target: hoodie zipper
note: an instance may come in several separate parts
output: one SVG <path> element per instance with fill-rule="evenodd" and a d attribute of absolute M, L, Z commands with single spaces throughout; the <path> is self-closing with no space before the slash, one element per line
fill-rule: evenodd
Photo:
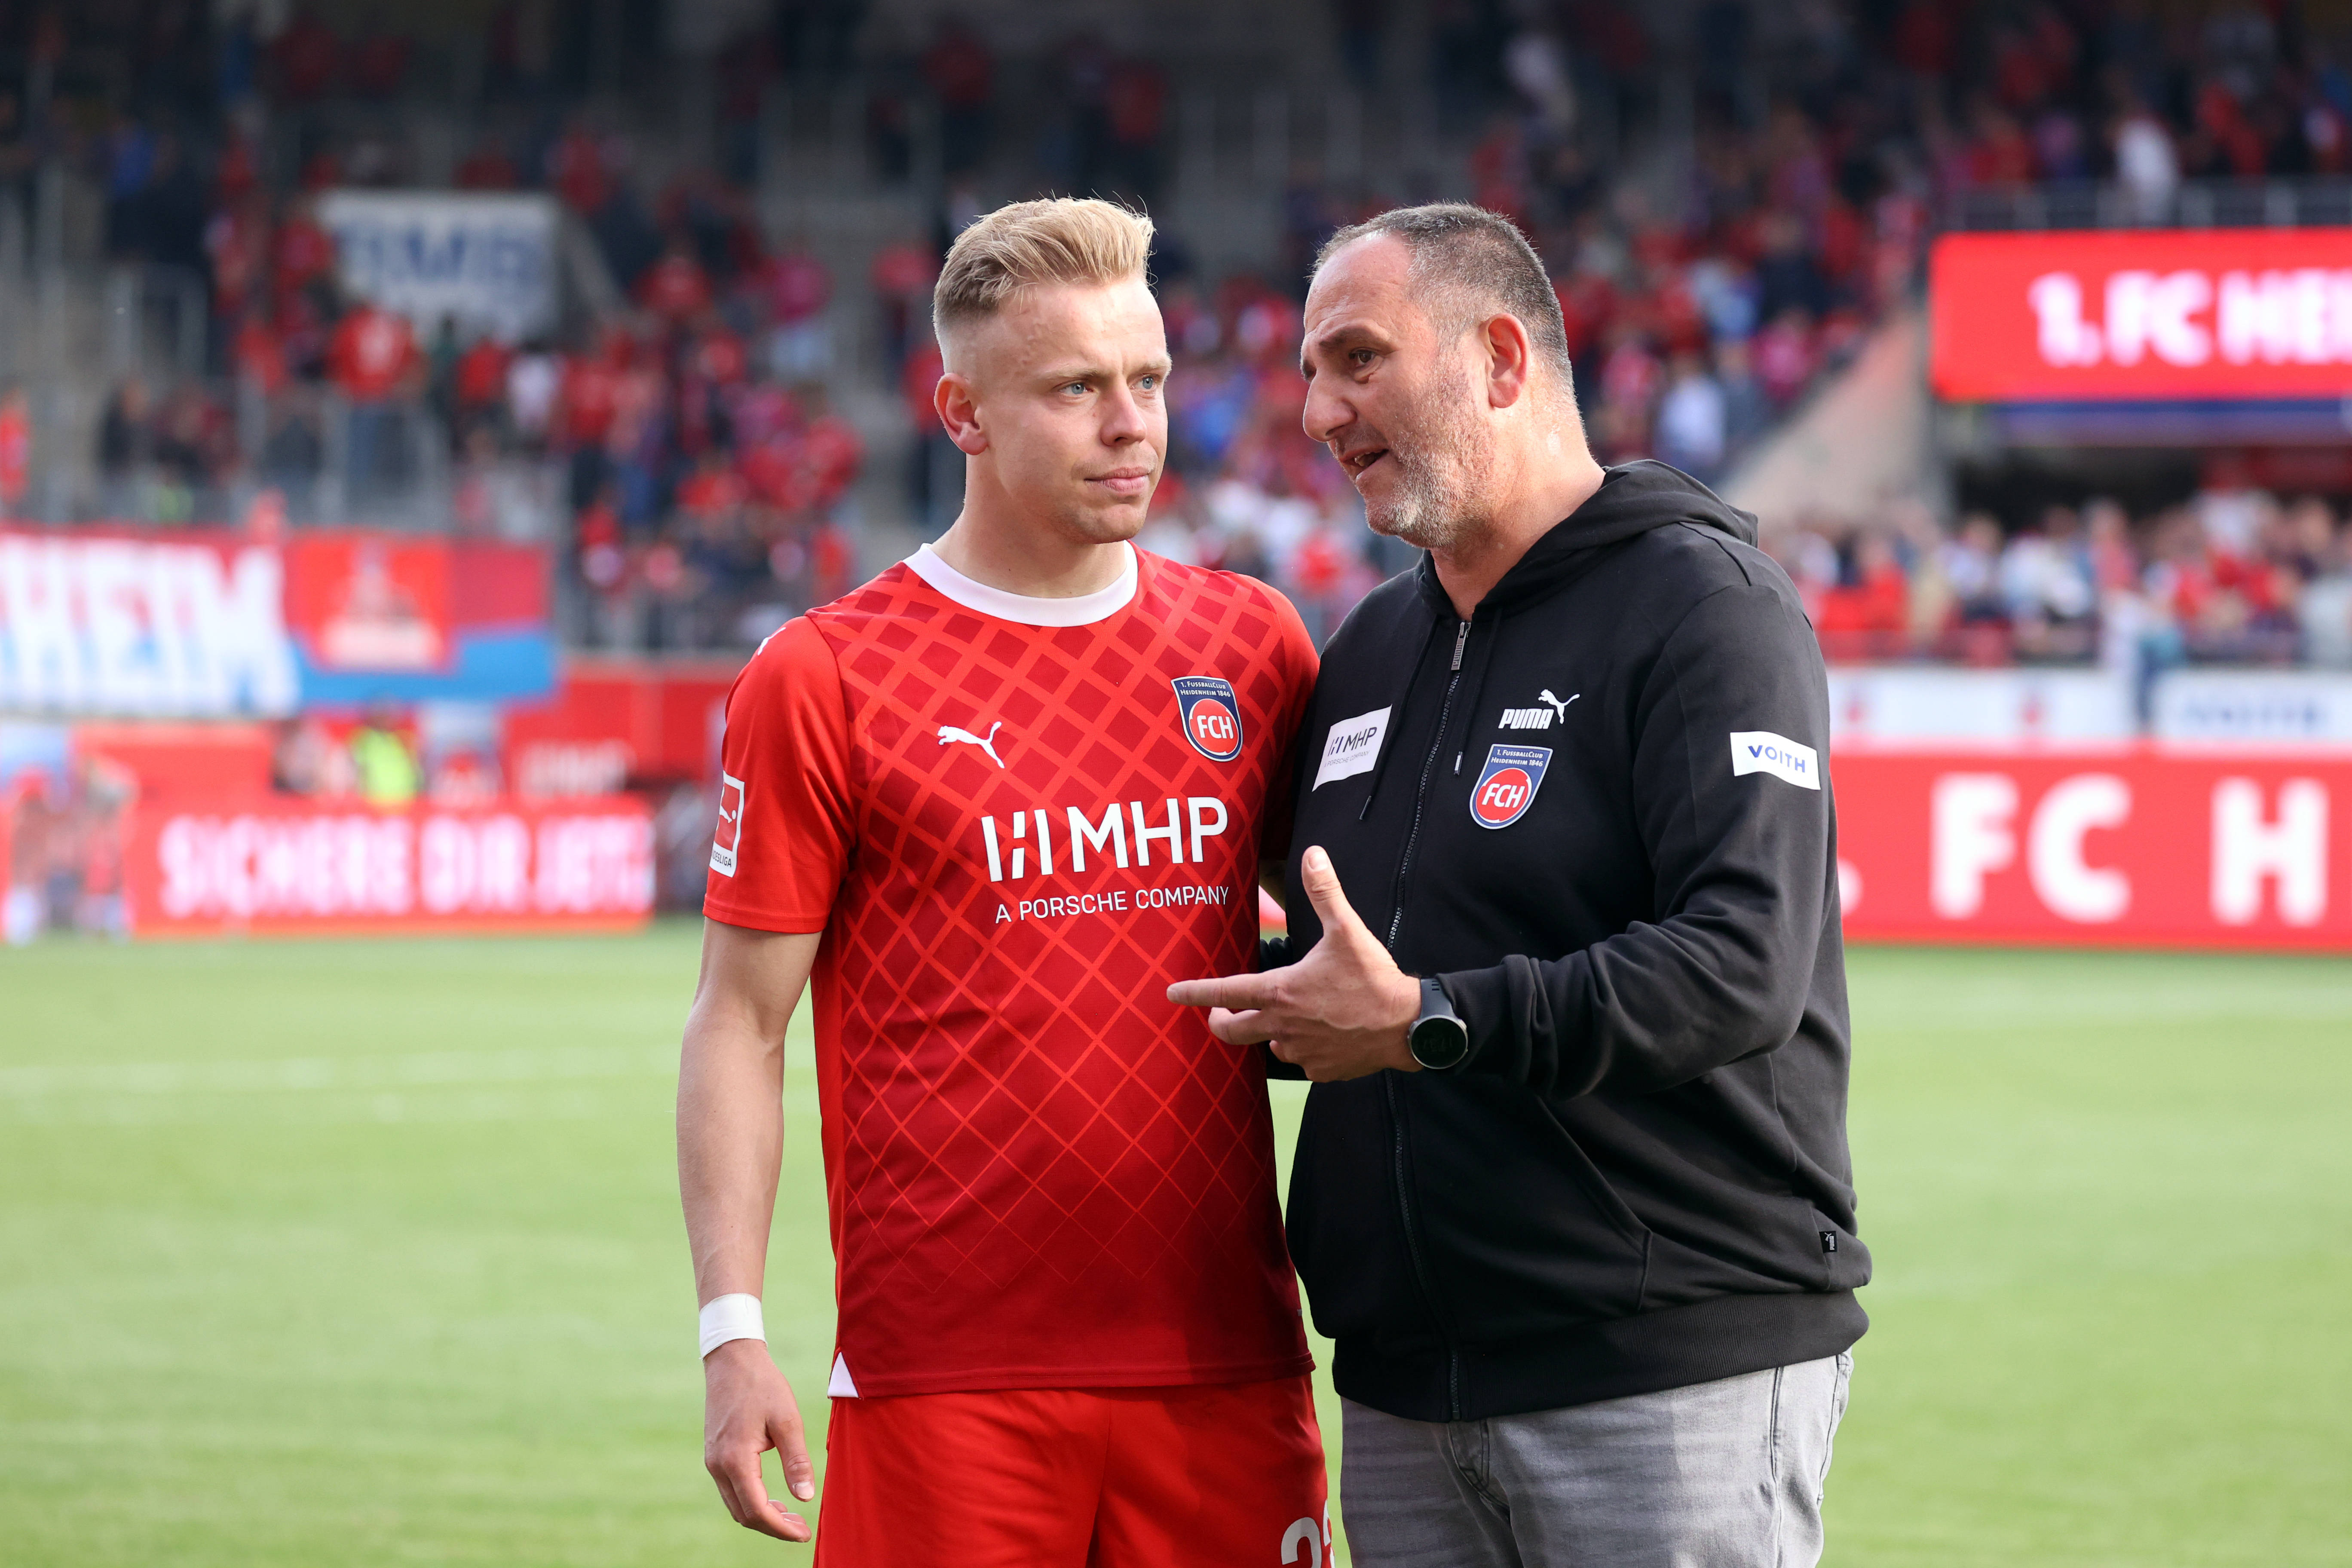
<path fill-rule="evenodd" d="M 1412 1267 L 1433 1323 L 1445 1349 L 1448 1420 L 1462 1420 L 1459 1354 L 1439 1309 L 1419 1234 L 1409 1186 L 1405 1135 L 1393 1072 L 1381 1075 L 1391 1122 L 1393 1177 Z"/>
<path fill-rule="evenodd" d="M 1437 1304 L 1437 1297 L 1421 1240 L 1409 1181 L 1405 1131 L 1393 1074 L 1382 1074 L 1382 1082 L 1392 1128 L 1392 1174 L 1403 1228 L 1416 1280 L 1446 1353 L 1448 1420 L 1461 1420 L 1459 1353 Z M 1431 779 L 1449 728 L 1452 702 L 1460 679 L 1470 620 L 1459 622 L 1436 732 L 1425 759 L 1404 850 L 1395 876 L 1395 904 L 1387 944 L 1392 954 L 1401 930 L 1408 873 L 1417 840 Z"/>
<path fill-rule="evenodd" d="M 1421 776 L 1405 847 L 1394 879 L 1394 907 L 1387 944 L 1392 954 L 1401 928 L 1407 879 L 1425 805 L 1426 793 L 1449 726 L 1452 702 L 1459 683 L 1470 620 L 1460 621 L 1451 659 L 1449 679 L 1442 701 L 1439 723 Z"/>

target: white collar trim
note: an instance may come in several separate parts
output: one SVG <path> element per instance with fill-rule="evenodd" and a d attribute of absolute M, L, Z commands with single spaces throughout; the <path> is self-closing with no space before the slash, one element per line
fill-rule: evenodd
<path fill-rule="evenodd" d="M 1052 627 L 1081 626 L 1103 621 L 1122 609 L 1133 599 L 1138 584 L 1138 563 L 1133 546 L 1123 542 L 1124 563 L 1119 576 L 1105 589 L 1073 597 L 1034 597 L 1013 594 L 973 580 L 950 565 L 926 542 L 903 563 L 943 596 L 972 611 L 1017 624 Z"/>

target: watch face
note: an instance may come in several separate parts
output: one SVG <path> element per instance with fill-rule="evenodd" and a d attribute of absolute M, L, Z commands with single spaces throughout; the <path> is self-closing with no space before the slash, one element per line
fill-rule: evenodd
<path fill-rule="evenodd" d="M 1466 1055 L 1467 1037 L 1466 1028 L 1459 1019 L 1441 1016 L 1421 1019 L 1411 1031 L 1409 1044 L 1413 1058 L 1424 1068 L 1443 1068 L 1454 1066 Z"/>

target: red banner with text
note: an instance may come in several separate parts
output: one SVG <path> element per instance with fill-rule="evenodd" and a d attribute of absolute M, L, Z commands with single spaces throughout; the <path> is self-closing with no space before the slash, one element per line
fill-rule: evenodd
<path fill-rule="evenodd" d="M 1938 239 L 1930 259 L 1931 382 L 1939 396 L 1962 401 L 2301 399 L 2335 397 L 2352 390 L 2352 227 L 1959 234 Z"/>
<path fill-rule="evenodd" d="M 1853 753 L 1832 757 L 1845 932 L 1853 940 L 2352 951 L 2352 758 L 2335 756 L 2182 754 L 2147 750 L 2072 753 Z"/>
<path fill-rule="evenodd" d="M 180 800 L 134 808 L 123 843 L 122 879 L 129 929 L 137 936 L 210 935 L 234 931 L 278 935 L 635 929 L 650 919 L 654 899 L 654 840 L 650 815 L 643 803 L 630 797 L 384 809 L 258 796 L 208 805 Z"/>

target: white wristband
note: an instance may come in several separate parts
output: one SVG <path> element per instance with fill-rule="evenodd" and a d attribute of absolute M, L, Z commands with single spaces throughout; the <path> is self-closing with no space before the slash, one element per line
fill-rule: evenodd
<path fill-rule="evenodd" d="M 722 1294 L 699 1308 L 700 1354 L 706 1357 L 722 1343 L 740 1339 L 766 1341 L 761 1299 L 746 1293 Z"/>

